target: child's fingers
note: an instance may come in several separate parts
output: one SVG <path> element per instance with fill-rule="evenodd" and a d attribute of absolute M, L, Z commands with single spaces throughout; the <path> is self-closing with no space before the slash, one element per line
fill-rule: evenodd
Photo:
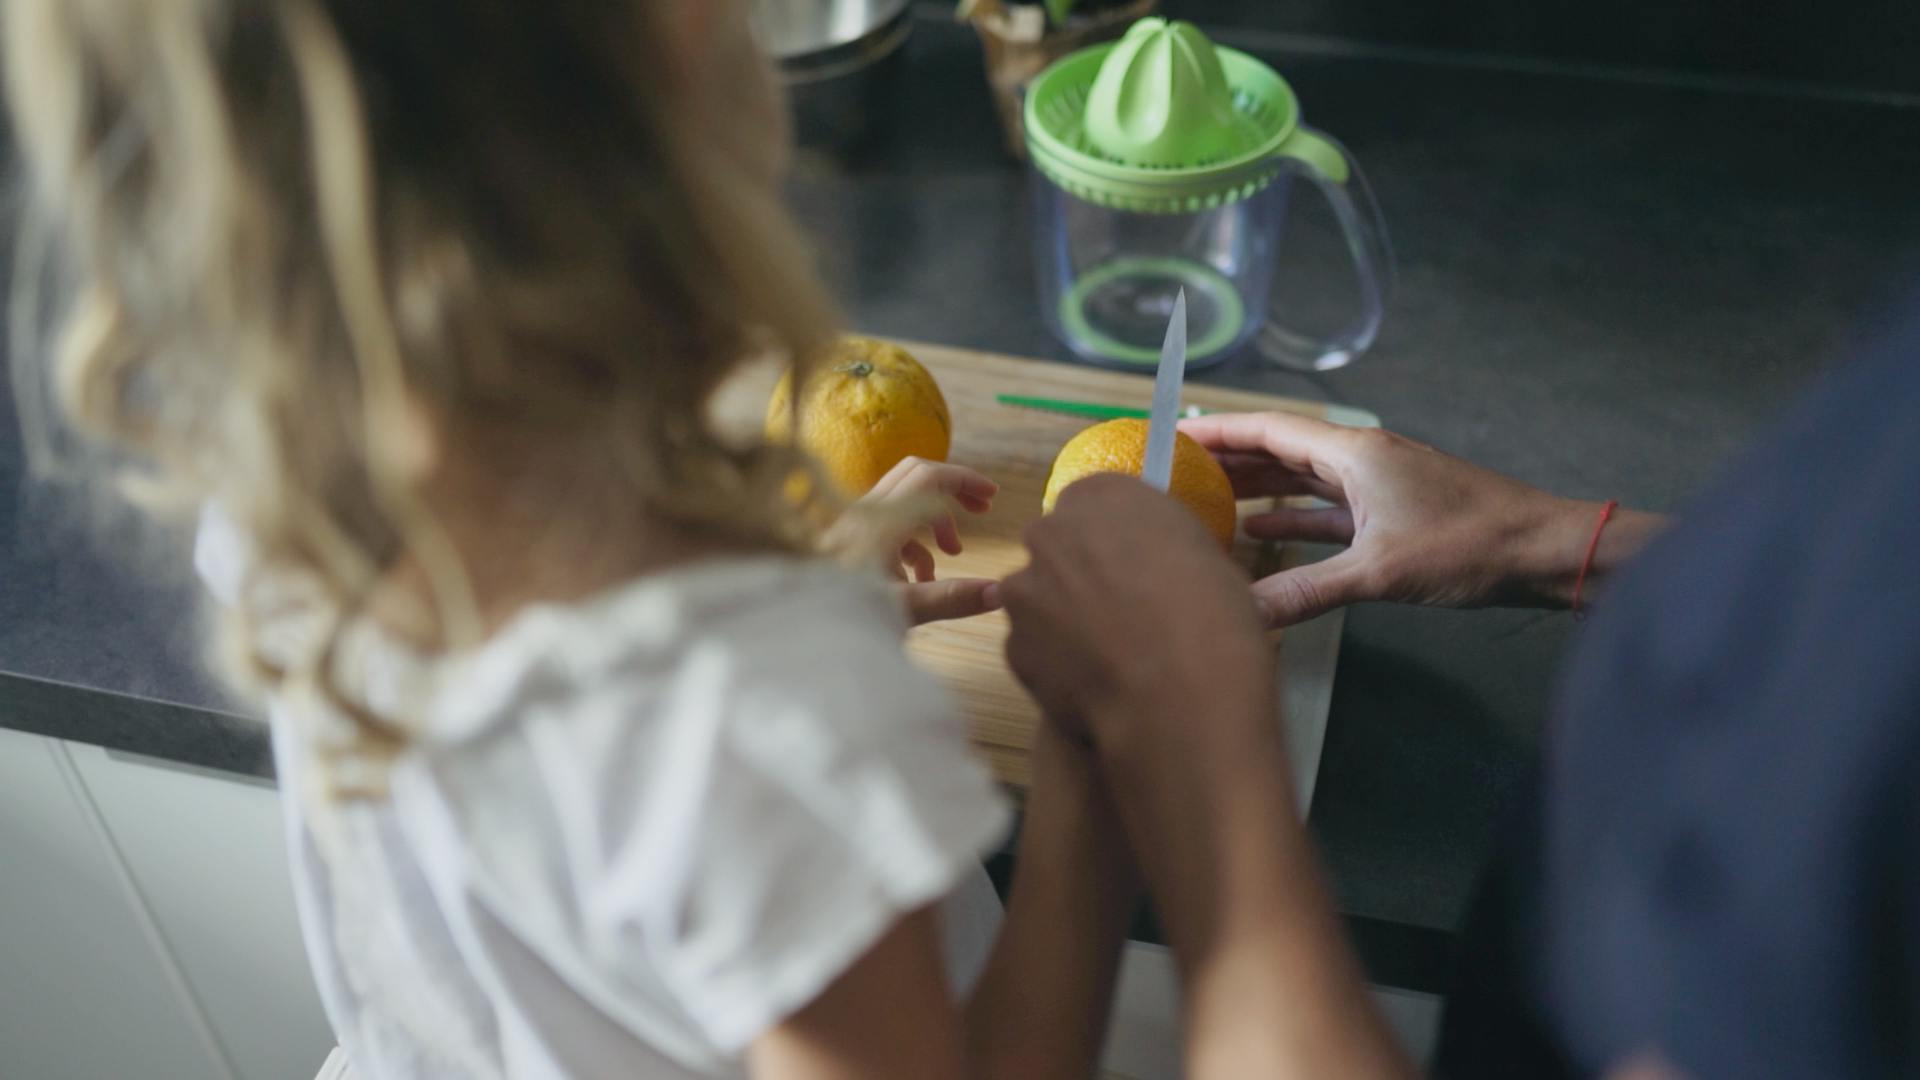
<path fill-rule="evenodd" d="M 907 540 L 900 549 L 901 562 L 911 570 L 913 582 L 932 582 L 936 576 L 935 561 L 931 552 L 919 540 Z"/>
<path fill-rule="evenodd" d="M 969 617 L 998 609 L 1000 605 L 999 582 L 988 579 L 959 578 L 927 583 L 902 585 L 898 587 L 912 625 L 920 625 L 928 622 Z"/>
<path fill-rule="evenodd" d="M 889 497 L 905 475 L 913 471 L 921 459 L 909 456 L 896 463 L 866 494 L 863 498 L 877 500 Z"/>
<path fill-rule="evenodd" d="M 978 512 L 982 512 L 990 506 L 991 500 L 998 492 L 998 484 L 990 478 L 972 469 L 963 466 L 947 464 L 940 467 L 944 470 L 943 491 Z"/>
<path fill-rule="evenodd" d="M 928 479 L 925 475 L 928 467 L 938 464 L 927 459 L 909 455 L 898 462 L 871 488 L 866 498 L 881 499 L 927 490 Z"/>
<path fill-rule="evenodd" d="M 941 495 L 954 498 L 970 509 L 987 507 L 999 486 L 988 477 L 964 466 L 910 457 L 901 461 L 870 491 L 870 497 L 889 498 L 919 495 Z"/>
<path fill-rule="evenodd" d="M 936 493 L 960 499 L 990 500 L 998 491 L 997 483 L 973 469 L 957 464 L 914 459 L 918 465 L 902 479 L 902 487 L 910 487 L 917 493 Z"/>
<path fill-rule="evenodd" d="M 930 522 L 936 543 L 940 550 L 949 555 L 957 555 L 961 553 L 962 547 L 957 525 L 951 514 L 944 514 Z"/>

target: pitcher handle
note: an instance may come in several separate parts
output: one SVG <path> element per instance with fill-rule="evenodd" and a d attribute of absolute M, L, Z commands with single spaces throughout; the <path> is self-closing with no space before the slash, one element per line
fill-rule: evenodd
<path fill-rule="evenodd" d="M 1374 194 L 1351 154 L 1336 140 L 1322 132 L 1302 126 L 1279 149 L 1282 163 L 1312 181 L 1329 203 L 1343 231 L 1355 267 L 1361 295 L 1361 312 L 1349 326 L 1330 338 L 1319 338 L 1296 331 L 1271 318 L 1260 334 L 1259 352 L 1281 366 L 1302 370 L 1326 371 L 1342 367 L 1369 348 L 1380 330 L 1386 302 L 1395 284 L 1395 262 L 1390 238 Z"/>

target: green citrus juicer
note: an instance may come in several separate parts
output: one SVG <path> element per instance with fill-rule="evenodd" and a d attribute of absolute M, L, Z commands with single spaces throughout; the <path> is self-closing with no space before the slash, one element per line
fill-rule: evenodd
<path fill-rule="evenodd" d="M 1055 333 L 1082 358 L 1119 366 L 1153 366 L 1176 295 L 1184 288 L 1189 298 L 1189 365 L 1219 362 L 1258 336 L 1260 353 L 1287 366 L 1324 370 L 1341 366 L 1368 347 L 1378 331 L 1393 269 L 1386 229 L 1353 160 L 1335 140 L 1302 124 L 1293 90 L 1273 68 L 1242 52 L 1215 45 L 1191 23 L 1145 17 L 1119 41 L 1071 53 L 1046 69 L 1031 84 L 1025 104 L 1025 126 L 1036 195 L 1035 250 L 1043 313 Z M 1362 308 L 1355 322 L 1332 336 L 1310 336 L 1269 322 L 1268 313 L 1290 180 L 1297 174 L 1317 186 L 1330 202 L 1353 261 Z"/>

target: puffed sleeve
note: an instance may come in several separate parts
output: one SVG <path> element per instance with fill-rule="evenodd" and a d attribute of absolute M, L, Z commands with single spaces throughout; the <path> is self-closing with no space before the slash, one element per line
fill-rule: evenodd
<path fill-rule="evenodd" d="M 967 745 L 962 720 L 941 687 L 909 664 L 900 647 L 898 621 L 881 590 L 850 590 L 829 603 L 811 602 L 804 625 L 776 608 L 730 625 L 727 634 L 691 645 L 658 713 L 673 719 L 652 741 L 637 804 L 602 811 L 606 861 L 584 900 L 586 929 L 599 940 L 593 952 L 615 965 L 642 965 L 659 974 L 685 1015 L 722 1051 L 732 1053 L 818 995 L 905 915 L 949 894 L 1005 831 L 1010 814 L 1006 801 Z"/>

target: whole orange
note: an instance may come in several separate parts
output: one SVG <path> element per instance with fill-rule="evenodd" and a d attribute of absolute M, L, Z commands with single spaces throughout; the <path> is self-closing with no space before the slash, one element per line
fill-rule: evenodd
<path fill-rule="evenodd" d="M 1144 420 L 1126 418 L 1106 421 L 1085 429 L 1068 441 L 1056 457 L 1043 494 L 1042 511 L 1051 512 L 1060 493 L 1077 480 L 1097 473 L 1116 473 L 1139 476 L 1143 468 L 1148 426 Z M 1226 549 L 1232 547 L 1237 525 L 1235 497 L 1224 469 L 1202 445 L 1182 432 L 1177 435 L 1168 493 L 1190 508 Z"/>
<path fill-rule="evenodd" d="M 790 438 L 797 413 L 800 446 L 815 458 L 847 497 L 865 494 L 901 460 L 909 455 L 944 462 L 951 445 L 951 417 L 945 400 L 933 376 L 900 346 L 869 338 L 848 336 L 842 339 L 805 379 L 795 410 L 791 371 L 781 379 L 769 404 L 765 426 L 769 438 L 784 442 Z"/>

